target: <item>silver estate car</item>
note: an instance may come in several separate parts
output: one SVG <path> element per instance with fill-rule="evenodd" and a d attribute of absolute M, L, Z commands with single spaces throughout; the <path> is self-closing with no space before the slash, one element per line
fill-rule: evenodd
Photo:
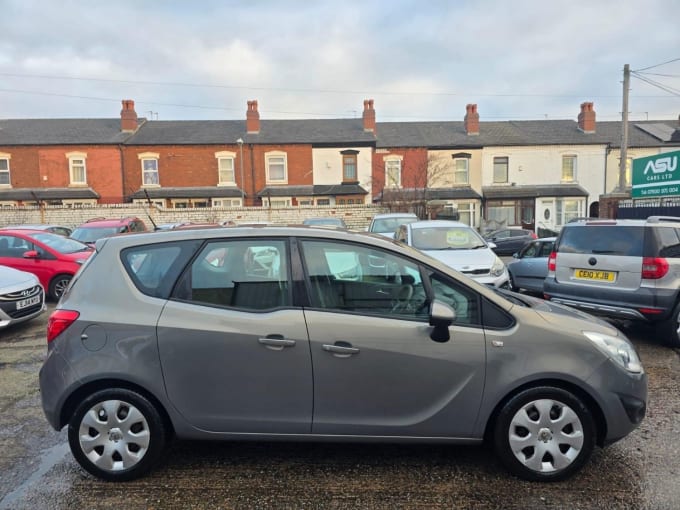
<path fill-rule="evenodd" d="M 172 436 L 182 439 L 431 442 L 473 444 L 490 441 L 504 465 L 514 474 L 531 481 L 563 480 L 583 466 L 596 445 L 605 446 L 626 436 L 639 425 L 646 411 L 647 378 L 634 347 L 624 335 L 609 324 L 577 310 L 479 284 L 418 251 L 370 234 L 300 227 L 227 228 L 182 230 L 105 238 L 74 279 L 49 319 L 47 356 L 40 373 L 41 402 L 48 421 L 57 431 L 66 426 L 72 454 L 86 471 L 108 481 L 130 480 L 146 473 L 157 463 Z"/>

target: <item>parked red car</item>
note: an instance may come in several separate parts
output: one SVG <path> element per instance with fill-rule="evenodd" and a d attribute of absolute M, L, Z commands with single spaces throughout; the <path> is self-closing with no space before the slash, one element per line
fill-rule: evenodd
<path fill-rule="evenodd" d="M 92 248 L 78 241 L 59 235 L 43 231 L 2 229 L 0 233 L 0 264 L 35 274 L 52 299 L 58 300 L 66 289 L 71 279 L 81 266 L 93 252 Z"/>
<path fill-rule="evenodd" d="M 98 239 L 111 236 L 122 233 L 135 232 L 144 232 L 148 230 L 145 224 L 141 219 L 134 217 L 127 217 L 117 219 L 93 218 L 82 224 L 73 230 L 70 237 L 86 244 L 94 244 Z"/>

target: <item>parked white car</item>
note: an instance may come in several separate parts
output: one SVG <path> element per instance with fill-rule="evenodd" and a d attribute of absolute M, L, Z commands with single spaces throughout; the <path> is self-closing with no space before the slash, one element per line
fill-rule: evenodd
<path fill-rule="evenodd" d="M 509 279 L 509 275 L 505 264 L 491 249 L 496 246 L 483 239 L 481 235 L 473 228 L 461 222 L 440 220 L 429 220 L 402 225 L 397 232 L 395 239 L 419 250 L 473 279 L 481 283 L 501 287 L 507 286 Z"/>
<path fill-rule="evenodd" d="M 38 316 L 46 310 L 44 290 L 36 276 L 31 273 L 0 265 L 0 329 L 16 323 L 27 321 Z"/>
<path fill-rule="evenodd" d="M 402 225 L 418 221 L 418 217 L 412 213 L 388 213 L 386 214 L 378 214 L 374 216 L 368 228 L 368 232 L 376 233 L 392 239 L 394 239 L 396 230 Z"/>

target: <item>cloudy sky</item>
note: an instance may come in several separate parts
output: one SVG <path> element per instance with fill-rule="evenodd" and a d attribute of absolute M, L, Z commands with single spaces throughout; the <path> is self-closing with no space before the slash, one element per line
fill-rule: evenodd
<path fill-rule="evenodd" d="M 620 120 L 623 66 L 645 73 L 631 77 L 630 119 L 676 119 L 680 113 L 680 30 L 678 26 L 679 0 L 462 0 L 316 1 L 312 0 L 188 1 L 115 0 L 0 0 L 0 118 L 118 117 L 122 98 L 134 99 L 138 115 L 164 120 L 245 118 L 246 100 L 258 99 L 261 118 L 338 118 L 360 116 L 364 99 L 374 98 L 378 121 L 463 120 L 466 103 L 477 103 L 481 120 L 575 119 L 582 101 L 594 101 L 598 120 Z M 657 88 L 641 78 L 662 85 Z"/>

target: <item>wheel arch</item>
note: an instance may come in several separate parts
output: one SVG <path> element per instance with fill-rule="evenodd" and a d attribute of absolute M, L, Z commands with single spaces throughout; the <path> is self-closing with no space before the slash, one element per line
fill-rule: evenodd
<path fill-rule="evenodd" d="M 166 426 L 168 434 L 168 438 L 174 434 L 174 429 L 173 424 L 164 406 L 158 398 L 150 392 L 142 387 L 136 384 L 126 380 L 109 378 L 92 381 L 80 387 L 71 394 L 64 403 L 61 409 L 59 417 L 59 429 L 63 428 L 69 421 L 79 404 L 90 395 L 100 390 L 120 388 L 136 392 L 148 399 L 156 408 Z"/>
<path fill-rule="evenodd" d="M 607 427 L 603 412 L 596 400 L 585 390 L 581 387 L 570 382 L 558 379 L 548 379 L 533 380 L 515 388 L 504 396 L 496 405 L 490 414 L 486 424 L 484 435 L 484 441 L 488 443 L 492 442 L 494 427 L 500 412 L 508 401 L 516 395 L 528 389 L 548 386 L 558 388 L 572 393 L 583 401 L 592 414 L 596 431 L 596 444 L 601 447 L 604 443 L 604 439 L 607 433 Z"/>

